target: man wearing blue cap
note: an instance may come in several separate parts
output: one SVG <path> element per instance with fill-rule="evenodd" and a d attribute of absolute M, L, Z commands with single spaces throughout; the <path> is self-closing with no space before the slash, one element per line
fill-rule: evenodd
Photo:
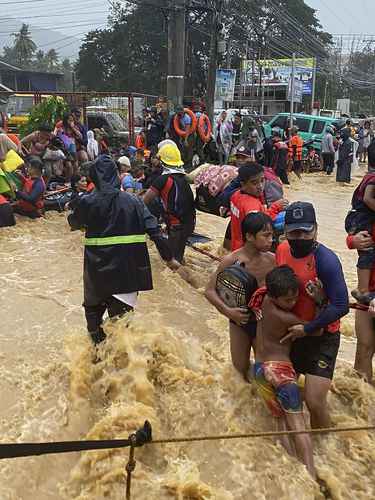
<path fill-rule="evenodd" d="M 278 265 L 287 265 L 291 267 L 299 279 L 300 285 L 299 297 L 293 312 L 307 324 L 290 327 L 289 333 L 281 342 L 293 340 L 291 351 L 291 359 L 297 373 L 305 373 L 305 400 L 310 412 L 312 428 L 330 427 L 330 419 L 327 404 L 327 395 L 331 384 L 340 343 L 340 318 L 348 313 L 349 302 L 347 289 L 340 261 L 334 252 L 317 241 L 317 224 L 315 210 L 311 203 L 301 202 L 296 202 L 287 207 L 285 219 L 285 232 L 287 241 L 283 242 L 278 248 L 276 254 L 276 261 Z M 320 313 L 316 316 L 316 304 L 308 292 L 310 284 L 320 282 L 324 293 L 324 301 Z M 319 329 L 323 329 L 323 334 L 319 336 L 310 336 Z"/>

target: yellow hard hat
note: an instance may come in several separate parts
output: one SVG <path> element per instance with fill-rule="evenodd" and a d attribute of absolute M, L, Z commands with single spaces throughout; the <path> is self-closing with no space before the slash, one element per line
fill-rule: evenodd
<path fill-rule="evenodd" d="M 168 166 L 179 167 L 183 166 L 184 164 L 181 158 L 181 154 L 177 146 L 170 144 L 166 144 L 159 150 L 158 155 L 160 159 L 164 164 Z"/>

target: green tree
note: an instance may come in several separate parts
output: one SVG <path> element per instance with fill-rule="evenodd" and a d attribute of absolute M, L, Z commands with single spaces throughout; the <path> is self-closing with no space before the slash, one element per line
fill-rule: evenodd
<path fill-rule="evenodd" d="M 13 35 L 14 39 L 14 43 L 13 47 L 16 66 L 18 64 L 21 68 L 30 66 L 32 59 L 37 47 L 34 41 L 32 39 L 28 24 L 23 24 L 19 32 Z"/>
<path fill-rule="evenodd" d="M 59 69 L 63 74 L 63 80 L 61 84 L 60 85 L 60 89 L 68 92 L 73 90 L 72 78 L 73 72 L 73 66 L 69 59 L 65 58 L 61 63 L 59 67 Z"/>
<path fill-rule="evenodd" d="M 166 90 L 167 61 L 167 25 L 168 9 L 163 10 L 164 0 L 160 0 L 155 8 L 149 2 L 124 8 L 119 4 L 112 9 L 107 29 L 90 32 L 82 45 L 76 67 L 77 77 L 82 88 L 96 90 L 126 90 L 157 94 Z M 303 0 L 229 0 L 225 6 L 222 21 L 226 38 L 232 41 L 232 61 L 238 68 L 241 58 L 245 56 L 245 46 L 249 47 L 257 58 L 277 58 L 290 56 L 294 48 L 298 53 L 302 46 L 308 54 L 326 57 L 325 48 L 330 39 L 330 35 L 322 31 L 314 10 L 307 6 Z M 192 95 L 198 88 L 203 92 L 206 85 L 212 23 L 212 10 L 203 12 L 192 5 L 188 12 L 187 18 L 188 24 L 186 78 L 186 93 Z M 211 8 L 215 0 L 207 0 L 205 4 Z"/>
<path fill-rule="evenodd" d="M 45 56 L 45 52 L 44 54 L 43 50 L 38 50 L 35 55 L 35 59 L 36 69 L 37 69 L 41 71 L 46 71 L 47 67 L 47 62 Z"/>
<path fill-rule="evenodd" d="M 43 124 L 48 124 L 52 127 L 54 127 L 68 109 L 67 103 L 60 97 L 53 96 L 43 100 L 40 104 L 35 106 L 31 109 L 28 122 L 20 128 L 20 135 L 23 137 L 36 130 Z"/>
<path fill-rule="evenodd" d="M 59 62 L 59 57 L 57 52 L 55 49 L 51 49 L 45 54 L 45 58 L 47 63 L 47 69 L 53 71 L 51 70 L 56 70 Z"/>
<path fill-rule="evenodd" d="M 3 53 L 1 59 L 5 62 L 9 64 L 15 64 L 15 56 L 13 47 L 5 46 L 3 48 Z"/>

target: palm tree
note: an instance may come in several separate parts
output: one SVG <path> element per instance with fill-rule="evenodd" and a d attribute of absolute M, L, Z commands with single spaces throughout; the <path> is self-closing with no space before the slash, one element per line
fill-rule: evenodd
<path fill-rule="evenodd" d="M 15 59 L 17 64 L 22 67 L 26 67 L 31 64 L 32 57 L 36 50 L 37 46 L 31 38 L 31 34 L 29 30 L 29 26 L 27 24 L 23 24 L 19 32 L 14 34 L 14 43 L 13 47 L 15 55 Z"/>
<path fill-rule="evenodd" d="M 35 56 L 36 63 L 37 67 L 38 70 L 45 71 L 47 67 L 47 63 L 44 51 L 39 49 Z"/>
<path fill-rule="evenodd" d="M 47 66 L 49 70 L 53 69 L 58 65 L 59 59 L 59 58 L 58 54 L 55 49 L 51 49 L 46 53 L 45 57 L 47 64 Z"/>

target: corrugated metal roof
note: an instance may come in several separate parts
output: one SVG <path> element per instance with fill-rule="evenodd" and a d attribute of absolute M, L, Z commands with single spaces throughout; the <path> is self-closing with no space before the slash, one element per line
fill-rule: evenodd
<path fill-rule="evenodd" d="M 35 73 L 48 75 L 62 77 L 64 76 L 64 74 L 59 72 L 51 72 L 43 71 L 28 69 L 22 69 L 9 64 L 4 62 L 0 60 L 0 71 L 2 68 L 11 71 L 27 73 Z"/>
<path fill-rule="evenodd" d="M 13 90 L 0 83 L 0 90 L 3 91 L 10 92 L 14 92 Z"/>
<path fill-rule="evenodd" d="M 13 71 L 23 71 L 20 68 L 16 67 L 5 62 L 0 60 L 0 66 L 2 66 L 6 69 L 9 69 Z"/>

